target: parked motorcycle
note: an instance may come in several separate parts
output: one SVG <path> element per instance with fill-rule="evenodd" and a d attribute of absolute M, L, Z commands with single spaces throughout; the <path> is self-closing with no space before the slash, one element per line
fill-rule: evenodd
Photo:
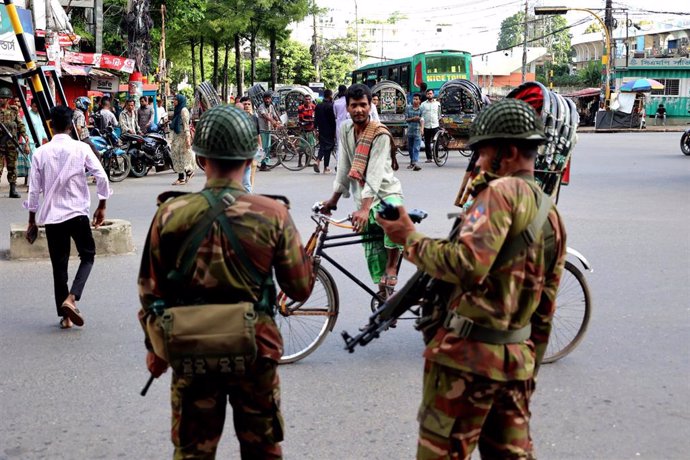
<path fill-rule="evenodd" d="M 103 133 L 95 127 L 93 130 L 90 139 L 98 152 L 105 171 L 108 177 L 111 182 L 119 182 L 125 179 L 129 173 L 131 168 L 130 159 L 126 152 L 120 147 L 119 138 L 119 128 L 116 130 L 109 126 Z"/>
<path fill-rule="evenodd" d="M 689 156 L 690 156 L 690 128 L 688 128 L 684 133 L 681 138 L 680 143 L 681 150 L 684 155 Z"/>
<path fill-rule="evenodd" d="M 122 135 L 122 140 L 127 146 L 127 152 L 131 162 L 131 170 L 130 174 L 135 177 L 143 177 L 153 168 L 158 172 L 172 168 L 171 149 L 167 140 L 163 134 L 155 133 L 149 133 L 143 136 L 134 134 L 127 133 Z"/>

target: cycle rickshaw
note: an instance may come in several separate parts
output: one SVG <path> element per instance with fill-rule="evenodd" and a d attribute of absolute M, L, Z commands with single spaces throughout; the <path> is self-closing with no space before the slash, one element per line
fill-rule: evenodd
<path fill-rule="evenodd" d="M 466 148 L 466 143 L 469 137 L 469 128 L 483 107 L 481 89 L 471 81 L 460 79 L 456 79 L 447 82 L 440 88 L 438 96 L 441 108 L 441 115 L 439 121 L 439 130 L 434 137 L 433 144 L 433 158 L 436 165 L 440 167 L 446 164 L 450 150 L 457 150 L 464 156 L 468 158 L 471 154 L 471 150 Z"/>
<path fill-rule="evenodd" d="M 407 148 L 407 138 L 406 133 L 407 123 L 405 117 L 407 95 L 402 87 L 398 84 L 389 80 L 384 80 L 371 87 L 372 94 L 379 97 L 378 113 L 380 121 L 388 128 L 393 138 L 398 149 L 398 153 L 402 154 L 402 150 Z"/>

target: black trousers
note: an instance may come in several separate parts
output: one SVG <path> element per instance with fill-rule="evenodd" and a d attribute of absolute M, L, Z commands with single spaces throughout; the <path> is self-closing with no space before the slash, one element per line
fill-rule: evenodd
<path fill-rule="evenodd" d="M 58 316 L 62 316 L 60 312 L 60 307 L 69 294 L 74 294 L 76 301 L 80 299 L 85 285 L 93 266 L 95 253 L 95 243 L 91 231 L 89 218 L 85 216 L 79 216 L 57 224 L 47 224 L 45 228 L 53 274 L 55 302 Z M 71 288 L 68 290 L 68 267 L 71 245 L 70 239 L 74 240 L 80 259 L 80 263 Z"/>
<path fill-rule="evenodd" d="M 434 136 L 438 132 L 439 128 L 437 127 L 435 128 L 424 128 L 424 134 L 425 152 L 427 160 L 432 160 L 432 154 L 431 147 Z"/>
<path fill-rule="evenodd" d="M 327 168 L 329 167 L 331 154 L 335 147 L 335 142 L 328 140 L 324 139 L 320 140 L 318 156 L 319 161 L 324 160 L 324 167 Z"/>

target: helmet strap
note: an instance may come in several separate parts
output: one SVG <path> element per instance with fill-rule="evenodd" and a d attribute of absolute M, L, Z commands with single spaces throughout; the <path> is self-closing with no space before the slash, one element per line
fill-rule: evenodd
<path fill-rule="evenodd" d="M 498 172 L 500 168 L 504 150 L 506 148 L 504 145 L 500 145 L 497 149 L 497 151 L 491 165 L 492 171 L 494 174 L 498 174 Z"/>

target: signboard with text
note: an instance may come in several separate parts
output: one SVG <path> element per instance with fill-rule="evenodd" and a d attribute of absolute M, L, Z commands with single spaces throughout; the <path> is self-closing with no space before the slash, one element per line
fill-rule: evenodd
<path fill-rule="evenodd" d="M 25 60 L 22 54 L 11 22 L 5 8 L 0 8 L 0 60 L 19 62 L 24 62 Z M 35 44 L 33 35 L 34 31 L 31 11 L 20 8 L 16 8 L 24 33 L 24 38 L 29 48 L 29 52 L 34 60 L 35 58 Z"/>
<path fill-rule="evenodd" d="M 97 68 L 110 69 L 128 73 L 133 73 L 135 63 L 133 59 L 123 58 L 125 57 L 96 53 L 79 53 L 66 51 L 63 60 L 73 64 L 90 65 Z"/>
<path fill-rule="evenodd" d="M 119 91 L 119 79 L 116 77 L 112 77 L 98 76 L 98 77 L 91 75 L 91 85 L 90 89 L 93 91 L 98 91 L 110 93 L 115 93 Z"/>
<path fill-rule="evenodd" d="M 690 69 L 690 58 L 631 58 L 628 67 L 643 68 L 647 68 L 651 67 L 656 68 L 686 68 Z"/>

